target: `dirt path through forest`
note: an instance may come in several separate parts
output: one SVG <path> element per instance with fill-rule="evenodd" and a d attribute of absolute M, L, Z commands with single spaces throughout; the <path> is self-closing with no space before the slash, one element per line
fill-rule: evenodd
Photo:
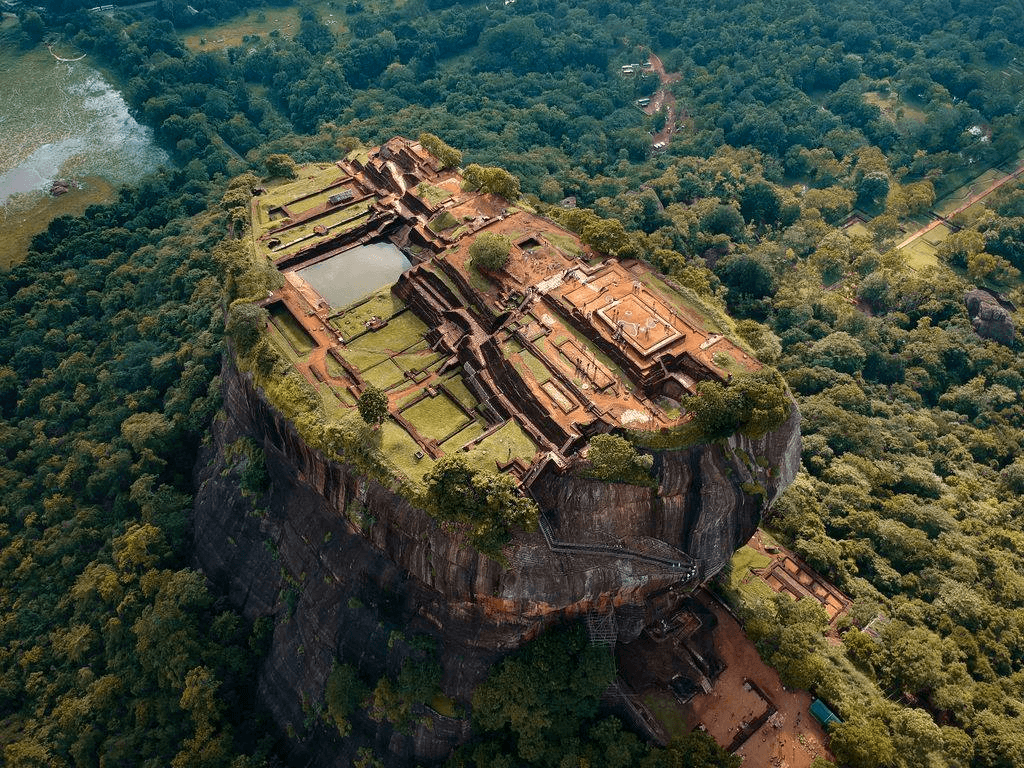
<path fill-rule="evenodd" d="M 659 75 L 661 87 L 651 98 L 650 102 L 644 109 L 645 114 L 654 115 L 664 106 L 667 112 L 665 125 L 663 129 L 652 138 L 652 145 L 661 142 L 669 142 L 676 129 L 679 118 L 675 97 L 667 87 L 681 78 L 680 73 L 666 74 L 662 60 L 656 55 L 651 52 L 649 59 L 652 65 L 651 69 Z"/>

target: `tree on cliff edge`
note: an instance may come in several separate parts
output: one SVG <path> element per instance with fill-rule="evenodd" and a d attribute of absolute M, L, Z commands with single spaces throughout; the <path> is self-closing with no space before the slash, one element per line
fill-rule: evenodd
<path fill-rule="evenodd" d="M 463 452 L 442 457 L 426 477 L 428 510 L 437 518 L 457 525 L 464 531 L 475 548 L 486 555 L 499 559 L 503 547 L 509 542 L 513 528 L 532 530 L 537 527 L 538 511 L 534 503 L 520 494 L 515 479 L 509 475 L 477 470 L 471 467 Z"/>
<path fill-rule="evenodd" d="M 728 386 L 714 381 L 702 381 L 697 386 L 697 395 L 685 398 L 682 404 L 685 409 L 692 414 L 693 422 L 700 430 L 703 437 L 707 439 L 721 438 L 737 432 L 756 439 L 781 426 L 790 414 L 790 403 L 785 383 L 777 370 L 767 367 L 755 372 L 737 375 Z"/>

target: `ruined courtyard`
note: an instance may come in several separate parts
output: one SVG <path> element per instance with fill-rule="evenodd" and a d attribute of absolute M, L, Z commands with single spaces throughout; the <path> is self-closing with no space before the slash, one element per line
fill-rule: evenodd
<path fill-rule="evenodd" d="M 355 151 L 337 162 L 303 166 L 296 180 L 259 190 L 252 203 L 252 250 L 282 273 L 284 285 L 260 302 L 270 312 L 269 336 L 321 397 L 329 414 L 345 418 L 369 384 L 382 389 L 388 396 L 389 416 L 382 428 L 382 448 L 397 471 L 416 484 L 440 456 L 463 450 L 477 468 L 513 473 L 524 484 L 552 462 L 560 468 L 595 434 L 618 428 L 655 431 L 678 427 L 687 417 L 679 402 L 704 379 L 727 381 L 735 374 L 759 368 L 751 355 L 713 329 L 685 297 L 644 263 L 605 258 L 555 222 L 500 197 L 468 188 L 458 170 L 446 169 L 418 143 L 397 137 L 376 149 Z M 470 245 L 483 232 L 502 235 L 512 243 L 508 262 L 497 271 L 481 270 L 470 257 Z"/>

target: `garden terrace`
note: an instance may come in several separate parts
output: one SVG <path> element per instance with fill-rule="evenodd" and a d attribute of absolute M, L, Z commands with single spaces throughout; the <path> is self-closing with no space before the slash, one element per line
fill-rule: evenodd
<path fill-rule="evenodd" d="M 377 149 L 356 151 L 337 163 L 300 166 L 298 179 L 273 186 L 252 198 L 254 254 L 283 272 L 283 285 L 262 302 L 271 310 L 270 340 L 320 394 L 331 417 L 354 419 L 356 399 L 371 384 L 388 396 L 389 416 L 382 428 L 382 448 L 393 469 L 417 484 L 437 459 L 454 451 L 465 451 L 474 467 L 509 472 L 527 483 L 544 464 L 563 466 L 591 435 L 617 428 L 656 430 L 671 428 L 687 418 L 675 402 L 707 378 L 726 382 L 735 371 L 756 370 L 759 364 L 729 340 L 706 331 L 698 313 L 644 264 L 606 259 L 552 221 L 491 194 L 465 188 L 459 172 L 445 169 L 417 143 L 396 137 Z M 470 257 L 470 245 L 483 232 L 508 238 L 510 257 L 499 270 L 481 270 Z"/>

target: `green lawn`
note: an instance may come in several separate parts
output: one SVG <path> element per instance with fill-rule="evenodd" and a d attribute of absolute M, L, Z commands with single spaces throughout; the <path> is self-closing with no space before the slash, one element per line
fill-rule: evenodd
<path fill-rule="evenodd" d="M 512 419 L 494 433 L 487 437 L 467 454 L 470 464 L 476 468 L 495 472 L 498 461 L 503 464 L 517 456 L 530 464 L 538 448 L 516 421 Z"/>
<path fill-rule="evenodd" d="M 313 339 L 285 305 L 279 302 L 271 307 L 270 314 L 275 325 L 299 355 L 304 356 L 313 350 L 316 345 Z"/>
<path fill-rule="evenodd" d="M 485 432 L 485 425 L 478 421 L 473 421 L 439 446 L 447 454 L 456 451 L 467 443 L 477 438 Z"/>
<path fill-rule="evenodd" d="M 493 288 L 491 281 L 480 272 L 470 259 L 466 261 L 466 272 L 473 288 L 482 293 L 486 293 Z"/>
<path fill-rule="evenodd" d="M 408 420 L 422 437 L 438 440 L 448 435 L 461 425 L 468 423 L 469 419 L 447 395 L 440 393 L 434 397 L 427 397 L 402 412 L 402 416 Z"/>
<path fill-rule="evenodd" d="M 549 370 L 540 359 L 527 350 L 523 350 L 518 356 L 525 364 L 529 369 L 531 373 L 538 383 L 542 384 L 551 378 L 551 374 Z"/>
<path fill-rule="evenodd" d="M 405 304 L 392 294 L 389 286 L 378 291 L 367 300 L 360 304 L 330 318 L 331 324 L 346 340 L 366 331 L 365 323 L 369 321 L 375 316 L 385 319 L 390 319 L 405 308 Z"/>
<path fill-rule="evenodd" d="M 414 455 L 421 450 L 414 439 L 396 422 L 392 419 L 388 419 L 381 427 L 381 450 L 390 465 L 415 484 L 422 485 L 423 475 L 431 469 L 436 462 L 426 455 L 419 459 Z"/>
<path fill-rule="evenodd" d="M 424 182 L 419 185 L 416 189 L 416 194 L 430 206 L 435 206 L 452 197 L 451 193 L 444 189 Z"/>
<path fill-rule="evenodd" d="M 386 326 L 378 330 L 366 333 L 348 344 L 346 348 L 374 352 L 395 354 L 409 349 L 417 344 L 430 329 L 411 312 L 403 312 L 402 314 L 392 317 Z"/>
<path fill-rule="evenodd" d="M 366 370 L 362 371 L 363 378 L 372 385 L 384 390 L 388 389 L 405 380 L 403 371 L 391 360 L 386 360 Z"/>
<path fill-rule="evenodd" d="M 762 568 L 768 566 L 771 562 L 771 558 L 746 545 L 736 551 L 732 559 L 727 589 L 746 603 L 753 603 L 761 599 L 771 599 L 776 593 L 760 578 L 751 572 L 751 568 Z"/>
<path fill-rule="evenodd" d="M 473 409 L 479 403 L 463 381 L 459 374 L 443 381 L 444 385 L 456 400 L 468 409 Z"/>
<path fill-rule="evenodd" d="M 935 247 L 923 238 L 918 238 L 902 249 L 907 265 L 914 269 L 919 271 L 934 267 L 939 265 Z"/>
<path fill-rule="evenodd" d="M 642 695 L 642 701 L 666 731 L 670 739 L 680 738 L 686 735 L 690 730 L 682 714 L 680 705 L 669 693 L 649 692 Z"/>
<path fill-rule="evenodd" d="M 421 342 L 415 345 L 404 353 L 397 355 L 392 359 L 405 371 L 421 371 L 429 368 L 443 356 L 430 349 L 425 340 L 421 340 Z"/>
<path fill-rule="evenodd" d="M 544 233 L 543 238 L 569 256 L 576 257 L 582 254 L 582 250 L 573 237 L 567 234 L 556 233 L 548 231 Z"/>
<path fill-rule="evenodd" d="M 435 233 L 439 234 L 448 229 L 457 226 L 459 222 L 455 218 L 450 212 L 446 210 L 433 219 L 428 225 L 428 228 Z"/>

